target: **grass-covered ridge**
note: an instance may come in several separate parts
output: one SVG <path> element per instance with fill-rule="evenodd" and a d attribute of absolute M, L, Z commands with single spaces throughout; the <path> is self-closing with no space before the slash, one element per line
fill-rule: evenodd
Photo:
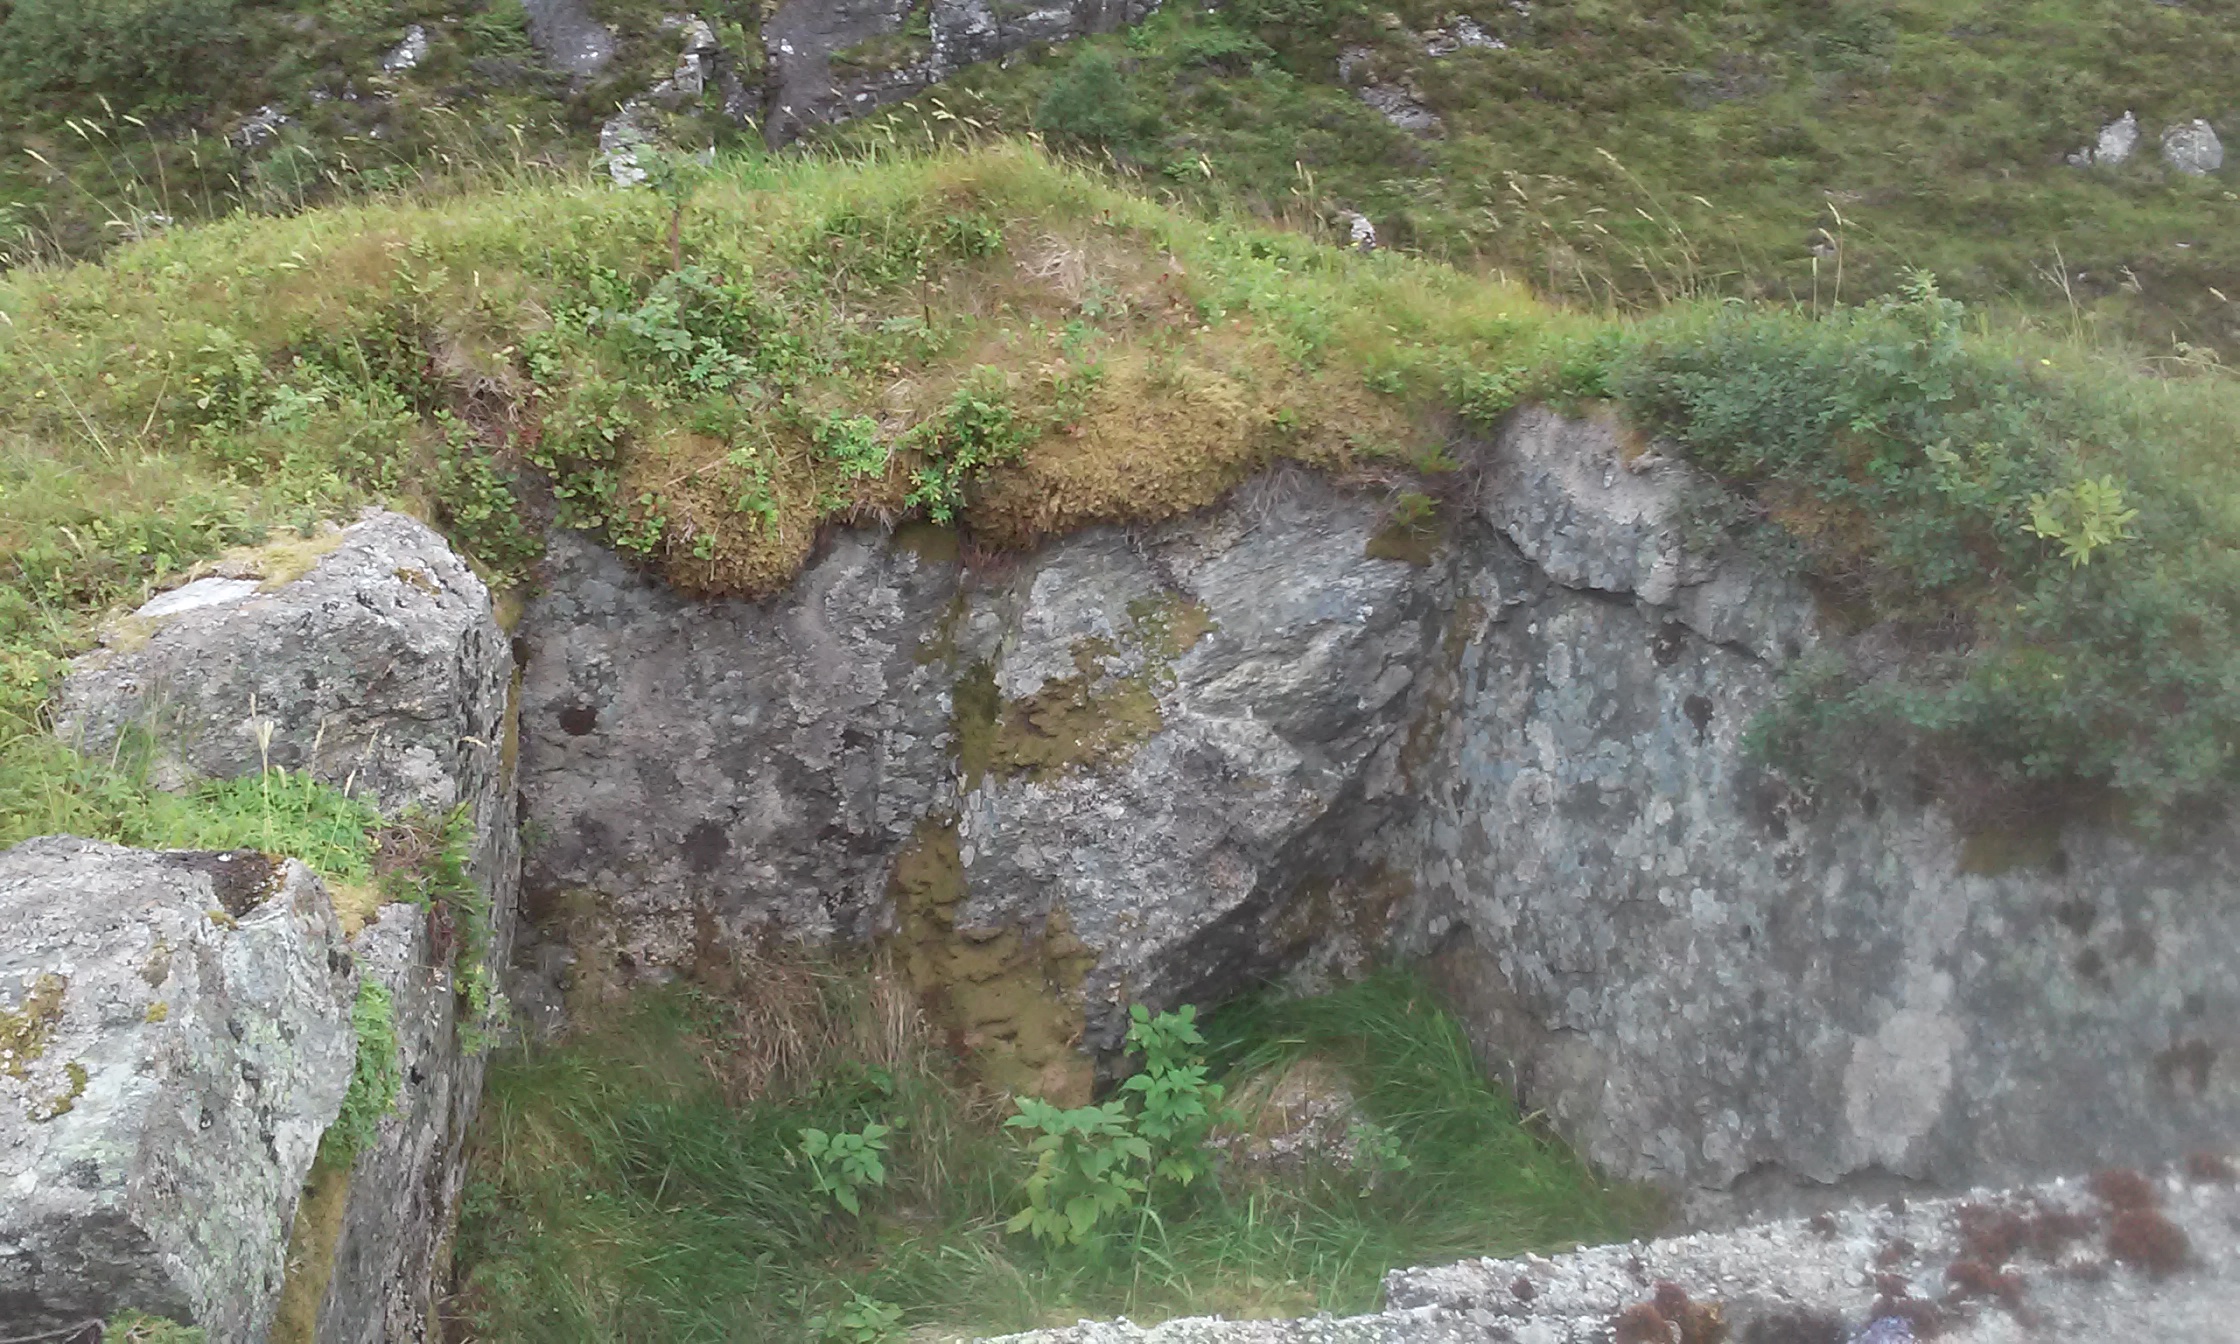
<path fill-rule="evenodd" d="M 1909 268 L 1931 269 L 1963 300 L 2058 333 L 2088 327 L 2167 360 L 2240 350 L 2240 261 L 2234 157 L 2240 125 L 2228 75 L 2240 53 L 2240 30 L 2216 4 L 2075 0 L 1542 0 L 1458 6 L 1447 0 L 1239 0 L 1216 7 L 1170 6 L 1139 29 L 1054 49 L 1003 69 L 977 66 L 908 107 L 842 128 L 846 144 L 903 143 L 1033 131 L 1117 160 L 1153 192 L 1196 205 L 1314 221 L 1343 238 L 1339 209 L 1368 214 L 1384 242 L 1511 276 L 1576 302 L 1625 307 L 1690 294 L 1857 301 L 1896 292 Z M 2229 146 L 2225 172 L 2196 180 L 2167 172 L 2154 143 L 2162 127 L 2207 118 Z M 2146 132 L 2132 163 L 2084 172 L 2063 160 L 2128 109 Z M 1403 95 L 1442 123 L 1435 135 L 1396 128 L 1359 96 L 1371 86 Z M 1461 17 L 1500 47 L 1460 45 Z"/>
<path fill-rule="evenodd" d="M 2240 699 L 2234 692 L 2233 469 L 2223 447 L 2235 400 L 2223 381 L 2139 378 L 2073 347 L 2000 336 L 1928 289 L 1862 310 L 1676 306 L 1645 320 L 1561 312 L 1508 285 L 1394 254 L 1357 254 L 1258 226 L 1178 215 L 1025 147 L 783 165 L 752 159 L 625 193 L 590 183 L 210 225 L 125 249 L 103 264 L 0 281 L 1 648 L 10 713 L 27 729 L 60 654 L 84 645 L 97 614 L 218 551 L 383 498 L 431 516 L 501 585 L 524 576 L 540 545 L 527 505 L 537 498 L 691 592 L 763 594 L 785 585 L 827 527 L 927 519 L 959 527 L 977 548 L 1018 547 L 1092 523 L 1158 519 L 1201 506 L 1274 461 L 1297 461 L 1379 489 L 1430 493 L 1519 398 L 1614 403 L 1735 486 L 1733 498 L 1706 501 L 1699 536 L 1805 570 L 1844 623 L 1885 632 L 1877 662 L 1806 668 L 1793 713 L 1767 731 L 1778 762 L 1802 767 L 1894 730 L 2014 794 L 2084 782 L 2156 811 L 2219 794 L 2231 781 Z"/>

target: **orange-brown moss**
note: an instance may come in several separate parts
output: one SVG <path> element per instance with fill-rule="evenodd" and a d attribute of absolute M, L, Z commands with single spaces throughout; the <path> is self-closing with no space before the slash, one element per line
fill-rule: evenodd
<path fill-rule="evenodd" d="M 968 890 L 954 826 L 944 820 L 922 821 L 911 846 L 897 859 L 889 885 L 899 924 L 891 944 L 897 961 L 915 989 L 928 1018 L 956 1053 L 970 1060 L 991 1083 L 1011 1091 L 1041 1095 L 1068 1106 L 1087 1102 L 1092 1077 L 1090 1061 L 1077 1049 L 1084 1020 L 1081 985 L 1096 958 L 1073 933 L 1063 908 L 1054 909 L 1040 928 L 959 926 L 958 913 Z"/>
<path fill-rule="evenodd" d="M 323 1148 L 301 1192 L 292 1227 L 281 1297 L 269 1335 L 269 1344 L 316 1344 L 318 1316 L 330 1282 L 347 1207 L 351 1176 L 350 1164 L 331 1160 Z"/>

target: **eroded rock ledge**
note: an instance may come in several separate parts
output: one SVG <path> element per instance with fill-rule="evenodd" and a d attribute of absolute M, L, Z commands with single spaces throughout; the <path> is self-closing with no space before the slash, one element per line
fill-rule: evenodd
<path fill-rule="evenodd" d="M 998 565 L 964 568 L 939 535 L 841 533 L 785 596 L 764 602 L 689 603 L 571 538 L 556 541 L 547 589 L 528 611 L 524 759 L 530 895 L 544 913 L 538 962 L 583 995 L 719 960 L 762 937 L 893 941 L 955 1036 L 1044 1087 L 1085 1084 L 1074 1042 L 1110 1046 L 1125 1000 L 1213 1002 L 1252 978 L 1402 952 L 1430 958 L 1492 1061 L 1610 1172 L 1691 1192 L 1703 1220 L 1843 1181 L 1965 1186 L 2179 1155 L 2240 1125 L 2240 961 L 2230 827 L 2173 853 L 2072 826 L 2030 866 L 1982 873 L 1947 815 L 1906 788 L 1814 799 L 1748 759 L 1739 744 L 1788 661 L 1827 637 L 1798 587 L 1729 559 L 1688 554 L 1676 524 L 1689 470 L 1605 426 L 1526 410 L 1479 450 L 1477 488 L 1442 536 L 1395 535 L 1379 502 L 1297 473 L 1260 479 L 1215 510 L 1159 528 L 1090 531 Z"/>

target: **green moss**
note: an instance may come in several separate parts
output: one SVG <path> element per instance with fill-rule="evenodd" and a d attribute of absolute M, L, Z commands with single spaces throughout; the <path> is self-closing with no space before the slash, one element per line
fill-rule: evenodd
<path fill-rule="evenodd" d="M 1002 702 L 991 661 L 979 661 L 968 668 L 952 690 L 952 736 L 962 778 L 967 789 L 977 787 L 994 763 L 996 729 Z"/>
<path fill-rule="evenodd" d="M 1112 677 L 1101 664 L 1116 652 L 1108 642 L 1091 638 L 1074 647 L 1075 677 L 1051 680 L 1030 697 L 1002 705 L 989 746 L 989 768 L 1000 777 L 1021 777 L 1045 782 L 1070 768 L 1118 757 L 1165 726 L 1149 672 L 1123 677 Z"/>
<path fill-rule="evenodd" d="M 177 1321 L 126 1309 L 111 1317 L 103 1325 L 102 1344 L 206 1344 L 208 1334 L 202 1328 L 181 1325 Z"/>
<path fill-rule="evenodd" d="M 301 1193 L 292 1223 L 286 1273 L 279 1302 L 266 1344 L 317 1344 L 317 1320 L 330 1283 L 347 1210 L 352 1171 L 351 1160 L 329 1146 L 336 1143 L 335 1130 L 330 1127 Z"/>
<path fill-rule="evenodd" d="M 1429 567 L 1443 540 L 1436 506 L 1428 496 L 1412 491 L 1399 495 L 1383 523 L 1365 544 L 1364 553 L 1368 558 L 1400 561 L 1419 567 Z"/>
<path fill-rule="evenodd" d="M 27 1109 L 28 1118 L 37 1124 L 51 1121 L 73 1110 L 76 1100 L 83 1096 L 90 1081 L 88 1072 L 80 1062 L 73 1060 L 64 1065 L 66 1083 L 61 1090 L 42 1100 L 33 1102 Z"/>
<path fill-rule="evenodd" d="M 1160 593 L 1130 603 L 1128 628 L 1121 645 L 1098 637 L 1080 641 L 1072 648 L 1075 676 L 1050 680 L 1028 698 L 990 705 L 994 689 L 992 673 L 975 685 L 970 736 L 960 733 L 960 753 L 968 783 L 992 772 L 998 778 L 1023 777 L 1040 783 L 1094 762 L 1117 760 L 1165 726 L 1157 694 L 1174 682 L 1173 663 L 1215 628 L 1209 611 L 1194 599 L 1176 593 Z M 1108 664 L 1137 662 L 1137 670 L 1117 676 Z"/>
<path fill-rule="evenodd" d="M 29 1079 L 31 1065 L 44 1055 L 61 1021 L 68 982 L 66 977 L 52 972 L 42 972 L 36 977 L 22 1002 L 14 1009 L 0 1010 L 0 1071 L 19 1081 Z"/>

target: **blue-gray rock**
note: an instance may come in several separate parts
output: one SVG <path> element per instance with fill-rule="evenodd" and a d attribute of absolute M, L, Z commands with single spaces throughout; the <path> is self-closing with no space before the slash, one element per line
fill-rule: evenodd
<path fill-rule="evenodd" d="M 127 727 L 144 726 L 154 734 L 159 784 L 256 774 L 266 765 L 309 772 L 394 816 L 417 811 L 426 825 L 462 808 L 470 843 L 468 873 L 489 903 L 486 939 L 496 971 L 510 955 L 519 869 L 515 789 L 509 760 L 511 649 L 485 586 L 432 529 L 402 514 L 373 513 L 345 529 L 229 559 L 222 569 L 156 598 L 113 628 L 106 647 L 78 661 L 58 697 L 58 731 L 68 740 L 104 752 Z M 416 906 L 392 905 L 352 941 L 358 965 L 390 991 L 406 1081 L 396 1106 L 356 1161 L 318 1321 L 322 1341 L 419 1340 L 427 1329 L 431 1283 L 463 1179 L 465 1140 L 479 1101 L 484 1060 L 464 1046 L 500 1022 L 461 1023 L 454 977 L 458 932 L 438 938 Z"/>

